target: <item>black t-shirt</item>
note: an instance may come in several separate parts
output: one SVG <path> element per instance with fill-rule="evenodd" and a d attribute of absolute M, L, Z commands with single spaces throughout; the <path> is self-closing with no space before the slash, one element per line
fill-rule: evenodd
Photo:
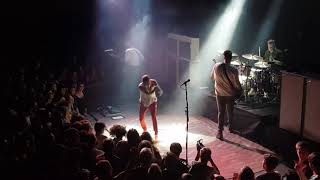
<path fill-rule="evenodd" d="M 214 176 L 214 174 L 218 174 L 219 173 L 215 171 L 214 168 L 210 167 L 205 164 L 201 163 L 197 163 L 193 165 L 192 166 L 189 172 L 192 175 L 193 179 L 202 180 L 212 180 Z"/>

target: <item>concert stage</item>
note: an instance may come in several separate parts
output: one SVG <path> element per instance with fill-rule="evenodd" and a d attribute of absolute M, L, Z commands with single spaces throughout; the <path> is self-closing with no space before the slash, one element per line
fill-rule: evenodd
<path fill-rule="evenodd" d="M 243 166 L 250 166 L 258 175 L 262 170 L 262 164 L 263 154 L 268 153 L 274 154 L 272 151 L 266 148 L 237 134 L 232 134 L 227 131 L 224 131 L 224 136 L 225 140 L 221 141 L 215 138 L 217 131 L 216 117 L 214 114 L 214 98 L 211 97 L 205 102 L 208 109 L 211 109 L 211 114 L 201 115 L 190 114 L 188 141 L 188 160 L 191 165 L 196 155 L 196 143 L 199 139 L 203 139 L 203 144 L 206 146 L 211 148 L 213 154 L 212 155 L 214 161 L 220 169 L 222 175 L 230 179 L 234 173 L 239 171 Z M 159 142 L 156 144 L 162 155 L 169 151 L 169 147 L 172 142 L 179 142 L 183 147 L 183 151 L 180 157 L 185 158 L 185 147 L 186 133 L 185 135 L 186 121 L 186 117 L 183 111 L 172 113 L 163 112 L 163 108 L 159 107 L 158 121 L 159 133 Z M 114 114 L 105 114 L 105 116 L 98 112 L 92 112 L 90 113 L 96 120 L 104 122 L 108 128 L 115 124 L 120 124 L 126 126 L 127 129 L 134 128 L 141 132 L 142 132 L 138 118 L 138 104 L 131 105 L 122 105 L 114 107 L 118 112 Z M 242 131 L 248 125 L 253 126 L 254 123 L 257 123 L 260 118 L 253 112 L 244 109 L 244 107 L 236 107 L 235 111 L 236 117 L 236 121 L 244 119 L 247 120 L 238 123 L 237 128 Z M 151 116 L 147 115 L 147 123 L 149 132 L 153 135 Z M 283 166 L 279 166 L 279 168 L 287 168 Z M 109 137 L 107 130 L 105 134 Z M 208 115 L 213 117 L 208 119 Z M 262 110 L 265 114 L 267 111 Z M 282 169 L 280 172 L 284 172 Z"/>

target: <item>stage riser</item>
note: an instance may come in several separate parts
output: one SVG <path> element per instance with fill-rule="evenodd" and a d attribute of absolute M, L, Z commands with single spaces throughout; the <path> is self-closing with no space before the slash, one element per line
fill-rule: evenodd
<path fill-rule="evenodd" d="M 256 114 L 251 113 L 249 109 L 247 110 L 235 106 L 234 111 L 234 129 L 242 133 L 248 133 L 254 131 L 255 127 L 257 127 L 259 123 L 265 124 L 269 124 L 267 125 L 273 124 L 277 125 L 278 121 L 278 111 L 272 112 L 266 116 L 263 109 L 258 110 L 262 113 L 254 113 Z M 217 123 L 218 111 L 217 107 L 216 98 L 214 97 L 209 96 L 203 101 L 202 108 L 203 108 L 200 115 L 202 115 L 208 118 Z M 227 114 L 226 113 L 225 118 L 227 118 Z"/>

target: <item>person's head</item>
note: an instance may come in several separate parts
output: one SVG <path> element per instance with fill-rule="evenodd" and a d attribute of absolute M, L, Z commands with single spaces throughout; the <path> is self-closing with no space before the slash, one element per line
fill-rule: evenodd
<path fill-rule="evenodd" d="M 320 153 L 318 152 L 314 152 L 312 153 L 308 156 L 308 160 L 310 168 L 312 169 L 315 174 L 320 175 Z"/>
<path fill-rule="evenodd" d="M 141 140 L 140 137 L 140 136 L 136 129 L 132 129 L 134 128 L 130 129 L 129 129 L 127 133 L 127 140 L 130 146 L 135 146 L 136 148 L 139 144 Z"/>
<path fill-rule="evenodd" d="M 143 140 L 146 140 L 151 142 L 152 144 L 152 138 L 150 133 L 148 132 L 143 132 L 140 137 L 142 141 Z"/>
<path fill-rule="evenodd" d="M 239 174 L 238 180 L 253 180 L 255 179 L 253 170 L 249 167 L 248 166 L 244 166 L 246 167 L 242 168 Z"/>
<path fill-rule="evenodd" d="M 90 180 L 90 171 L 86 169 L 80 169 L 76 174 L 76 179 L 79 180 Z"/>
<path fill-rule="evenodd" d="M 96 175 L 101 179 L 109 179 L 107 178 L 111 179 L 113 170 L 111 165 L 109 161 L 107 160 L 100 160 L 96 165 Z"/>
<path fill-rule="evenodd" d="M 306 161 L 308 158 L 308 156 L 311 152 L 311 148 L 309 143 L 305 141 L 300 141 L 298 142 L 297 142 L 295 146 L 297 155 L 299 159 L 299 161 Z"/>
<path fill-rule="evenodd" d="M 141 149 L 141 150 L 139 154 L 139 162 L 141 166 L 145 167 L 149 167 L 151 164 L 153 158 L 153 154 L 151 149 L 149 148 L 145 148 Z"/>
<path fill-rule="evenodd" d="M 87 133 L 92 133 L 93 129 L 93 128 L 90 121 L 88 120 L 82 120 L 80 121 L 81 125 L 81 132 L 82 130 L 85 131 Z"/>
<path fill-rule="evenodd" d="M 225 63 L 229 64 L 231 62 L 232 56 L 232 52 L 230 50 L 226 50 L 225 52 L 224 50 L 223 56 L 224 54 L 224 59 Z"/>
<path fill-rule="evenodd" d="M 152 163 L 148 170 L 147 177 L 151 179 L 155 179 L 155 180 L 163 178 L 162 177 L 162 171 L 159 165 L 155 163 Z"/>
<path fill-rule="evenodd" d="M 138 146 L 138 150 L 139 152 L 144 148 L 146 147 L 152 149 L 152 145 L 150 141 L 146 140 L 142 140 L 139 144 Z"/>
<path fill-rule="evenodd" d="M 105 125 L 103 122 L 96 122 L 94 126 L 94 128 L 97 136 L 98 135 L 102 135 L 104 132 L 106 126 Z"/>
<path fill-rule="evenodd" d="M 203 147 L 200 151 L 200 158 L 201 162 L 208 162 L 211 158 L 211 152 L 210 148 L 207 147 Z"/>
<path fill-rule="evenodd" d="M 77 121 L 74 122 L 74 124 L 73 122 L 71 127 L 77 129 L 79 132 L 81 130 L 81 126 L 82 126 L 81 122 Z"/>
<path fill-rule="evenodd" d="M 191 180 L 192 179 L 192 175 L 189 173 L 183 173 L 181 176 L 181 180 Z"/>
<path fill-rule="evenodd" d="M 182 145 L 181 147 L 180 143 L 175 142 L 171 144 L 170 147 L 170 152 L 174 153 L 177 157 L 179 157 L 182 151 Z"/>
<path fill-rule="evenodd" d="M 77 91 L 81 92 L 82 91 L 84 90 L 84 84 L 82 83 L 78 85 Z"/>
<path fill-rule="evenodd" d="M 275 40 L 271 39 L 270 40 L 269 39 L 267 43 L 268 45 L 268 49 L 271 53 L 272 52 L 274 51 L 276 47 Z"/>
<path fill-rule="evenodd" d="M 79 145 L 80 141 L 80 135 L 78 130 L 74 128 L 70 128 L 64 131 L 64 137 L 65 145 L 70 146 L 75 146 Z"/>
<path fill-rule="evenodd" d="M 150 77 L 146 74 L 142 76 L 142 80 L 143 84 L 148 84 L 150 80 Z"/>
<path fill-rule="evenodd" d="M 66 97 L 66 102 L 68 106 L 73 106 L 74 104 L 74 100 L 73 96 L 69 95 Z"/>
<path fill-rule="evenodd" d="M 69 90 L 69 94 L 73 96 L 76 94 L 76 88 L 75 87 L 71 87 Z"/>
<path fill-rule="evenodd" d="M 50 87 L 50 90 L 54 92 L 58 91 L 57 90 L 57 84 L 56 83 L 52 83 Z"/>
<path fill-rule="evenodd" d="M 67 91 L 67 88 L 62 84 L 59 85 L 60 90 L 60 94 L 61 96 L 65 96 Z"/>
<path fill-rule="evenodd" d="M 103 146 L 103 151 L 108 155 L 109 155 L 113 154 L 114 148 L 115 147 L 114 142 L 112 139 L 105 139 L 103 142 L 102 148 Z"/>
<path fill-rule="evenodd" d="M 48 90 L 47 97 L 48 95 L 48 99 L 52 100 L 54 98 L 54 94 L 51 90 L 49 92 Z"/>
<path fill-rule="evenodd" d="M 224 180 L 226 179 L 222 176 L 217 174 L 214 175 L 214 180 Z"/>
<path fill-rule="evenodd" d="M 266 154 L 265 156 L 264 154 L 263 166 L 264 170 L 268 172 L 269 171 L 274 171 L 274 169 L 278 166 L 279 162 L 279 159 L 276 157 L 270 154 Z"/>
<path fill-rule="evenodd" d="M 127 132 L 125 127 L 121 125 L 113 125 L 110 129 L 109 131 L 111 136 L 116 137 L 116 138 L 121 140 L 123 136 L 125 136 Z"/>

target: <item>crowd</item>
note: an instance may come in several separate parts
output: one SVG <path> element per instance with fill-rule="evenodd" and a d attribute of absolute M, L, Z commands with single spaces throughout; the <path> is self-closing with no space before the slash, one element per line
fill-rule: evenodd
<path fill-rule="evenodd" d="M 212 159 L 211 149 L 207 147 L 197 147 L 198 153 L 193 163 L 189 165 L 180 156 L 183 147 L 177 142 L 173 142 L 166 154 L 162 156 L 153 142 L 151 135 L 147 132 L 141 134 L 135 129 L 126 130 L 125 126 L 115 125 L 108 129 L 110 137 L 104 135 L 106 127 L 102 122 L 92 122 L 86 119 L 85 88 L 89 81 L 87 75 L 80 67 L 72 69 L 66 69 L 56 73 L 43 70 L 39 62 L 30 68 L 20 68 L 10 74 L 5 88 L 7 116 L 2 120 L 1 152 L 0 159 L 3 172 L 2 176 L 9 179 L 40 180 L 104 180 L 113 179 L 117 180 L 150 179 L 168 180 L 189 179 L 201 180 L 214 179 L 220 180 L 225 179 Z M 296 148 L 299 159 L 296 163 L 295 172 L 284 176 L 288 179 L 319 179 L 320 167 L 320 154 L 312 150 L 307 142 L 297 142 Z M 235 173 L 233 179 L 242 180 L 267 180 L 272 179 L 276 180 L 284 178 L 275 170 L 280 159 L 267 153 L 264 157 L 263 165 L 264 173 L 257 176 L 250 167 L 245 167 Z"/>

